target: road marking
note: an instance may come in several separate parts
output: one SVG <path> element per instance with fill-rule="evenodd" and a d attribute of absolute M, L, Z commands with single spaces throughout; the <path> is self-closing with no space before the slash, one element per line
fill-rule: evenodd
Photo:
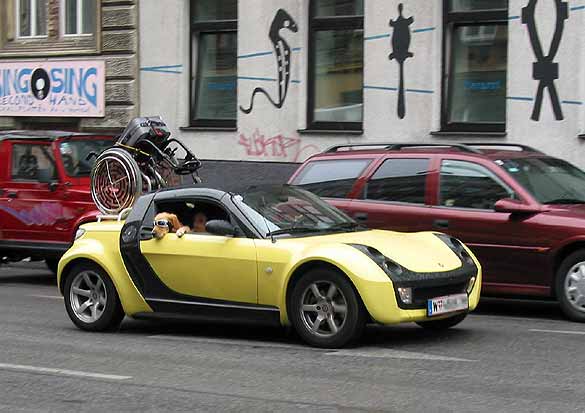
<path fill-rule="evenodd" d="M 267 342 L 251 340 L 223 339 L 206 338 L 185 336 L 171 335 L 152 335 L 147 338 L 166 340 L 183 341 L 194 342 L 204 344 L 217 344 L 235 346 L 261 347 L 266 348 L 277 348 L 300 349 L 311 349 L 304 346 L 291 344 L 272 342 Z"/>
<path fill-rule="evenodd" d="M 40 298 L 51 299 L 56 299 L 61 300 L 64 298 L 61 296 L 43 295 L 31 294 L 33 295 L 27 295 L 30 297 Z"/>
<path fill-rule="evenodd" d="M 64 376 L 92 378 L 110 380 L 127 380 L 132 378 L 132 376 L 125 376 L 95 373 L 71 370 L 51 368 L 23 365 L 0 363 L 0 370 L 7 370 L 25 372 L 45 374 L 51 374 Z"/>
<path fill-rule="evenodd" d="M 325 355 L 332 356 L 359 357 L 372 358 L 387 358 L 400 359 L 417 360 L 440 361 L 472 362 L 478 361 L 474 360 L 436 355 L 425 353 L 412 352 L 380 348 L 365 348 L 367 349 L 355 350 L 343 350 L 328 352 Z"/>
<path fill-rule="evenodd" d="M 197 337 L 170 335 L 153 335 L 147 337 L 152 339 L 184 341 L 206 344 L 217 344 L 235 346 L 259 347 L 264 348 L 276 348 L 302 350 L 324 353 L 329 356 L 363 357 L 370 358 L 388 358 L 417 360 L 440 361 L 475 362 L 478 360 L 474 360 L 429 354 L 372 347 L 353 350 L 342 350 L 334 351 L 314 348 L 307 345 L 279 343 L 248 340 L 203 338 Z"/>
<path fill-rule="evenodd" d="M 585 331 L 581 331 L 561 330 L 556 330 L 536 329 L 530 329 L 531 332 L 537 332 L 559 334 L 580 335 L 585 335 Z"/>

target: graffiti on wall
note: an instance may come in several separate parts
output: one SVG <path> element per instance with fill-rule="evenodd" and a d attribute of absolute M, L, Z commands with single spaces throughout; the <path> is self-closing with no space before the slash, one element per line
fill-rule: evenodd
<path fill-rule="evenodd" d="M 277 67 L 278 91 L 278 96 L 276 100 L 272 98 L 268 92 L 263 87 L 257 87 L 252 91 L 249 108 L 240 107 L 241 112 L 248 114 L 253 110 L 254 102 L 254 98 L 256 94 L 263 94 L 275 108 L 281 108 L 285 102 L 290 82 L 291 74 L 291 48 L 285 39 L 281 36 L 280 31 L 286 29 L 294 33 L 298 31 L 297 24 L 287 11 L 283 9 L 279 9 L 276 14 L 270 27 L 269 33 L 269 37 L 275 51 Z"/>
<path fill-rule="evenodd" d="M 267 137 L 257 129 L 249 137 L 242 133 L 239 136 L 238 144 L 245 149 L 246 155 L 253 157 L 258 157 L 277 158 L 283 160 L 295 162 L 300 162 L 306 157 L 320 151 L 316 145 L 302 143 L 302 138 L 286 137 L 281 134 Z"/>
<path fill-rule="evenodd" d="M 415 55 L 409 51 L 411 40 L 410 26 L 414 21 L 414 17 L 405 18 L 403 15 L 403 5 L 401 2 L 398 6 L 399 17 L 395 20 L 390 20 L 389 24 L 393 29 L 391 44 L 393 50 L 389 57 L 390 60 L 396 60 L 399 65 L 399 80 L 398 97 L 397 112 L 400 119 L 404 118 L 406 113 L 405 100 L 404 75 L 404 64 L 407 58 L 413 57 Z"/>
<path fill-rule="evenodd" d="M 545 89 L 548 90 L 554 115 L 556 120 L 564 120 L 559 98 L 554 81 L 559 78 L 559 64 L 553 61 L 558 51 L 563 34 L 565 21 L 568 17 L 568 3 L 561 0 L 555 0 L 556 12 L 556 19 L 554 33 L 547 56 L 544 53 L 542 45 L 537 29 L 535 16 L 537 0 L 529 0 L 528 4 L 522 9 L 522 23 L 526 25 L 530 41 L 536 60 L 533 64 L 533 79 L 538 81 L 538 87 L 531 119 L 535 121 L 539 121 Z"/>

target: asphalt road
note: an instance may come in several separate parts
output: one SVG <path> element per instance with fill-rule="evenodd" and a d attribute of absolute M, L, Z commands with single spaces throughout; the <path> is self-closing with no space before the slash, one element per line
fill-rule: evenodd
<path fill-rule="evenodd" d="M 479 310 L 454 329 L 440 334 L 430 333 L 416 326 L 386 327 L 369 327 L 360 347 L 336 351 L 308 348 L 283 330 L 239 326 L 149 322 L 125 320 L 119 332 L 110 334 L 91 334 L 77 330 L 69 320 L 50 274 L 42 265 L 0 266 L 0 412 L 78 411 L 292 411 L 431 411 L 436 412 L 459 411 L 541 411 L 552 412 L 585 411 L 585 325 L 564 321 L 555 303 L 494 300 L 483 300 Z"/>

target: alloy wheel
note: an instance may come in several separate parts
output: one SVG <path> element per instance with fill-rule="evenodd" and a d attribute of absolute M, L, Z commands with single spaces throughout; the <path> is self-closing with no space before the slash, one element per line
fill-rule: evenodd
<path fill-rule="evenodd" d="M 571 267 L 565 278 L 564 287 L 564 291 L 565 295 L 572 307 L 581 312 L 585 312 L 585 262 L 579 262 Z"/>
<path fill-rule="evenodd" d="M 305 290 L 302 295 L 300 312 L 302 321 L 310 332 L 315 335 L 323 337 L 330 337 L 336 335 L 344 326 L 347 316 L 347 301 L 341 289 L 334 283 L 330 281 L 318 281 L 310 284 Z"/>
<path fill-rule="evenodd" d="M 105 309 L 107 301 L 107 294 L 106 287 L 102 278 L 98 273 L 90 270 L 86 270 L 79 273 L 72 282 L 70 292 L 70 299 L 71 307 L 76 317 L 80 320 L 86 323 L 93 323 L 100 319 Z"/>

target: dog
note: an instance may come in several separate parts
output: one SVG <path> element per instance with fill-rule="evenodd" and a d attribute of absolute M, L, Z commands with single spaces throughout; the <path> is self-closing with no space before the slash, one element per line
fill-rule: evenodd
<path fill-rule="evenodd" d="M 183 225 L 175 214 L 165 212 L 161 212 L 156 215 L 154 221 L 154 225 L 152 233 L 156 239 L 162 239 L 165 235 L 171 231 L 175 232 L 180 236 L 190 229 Z"/>

